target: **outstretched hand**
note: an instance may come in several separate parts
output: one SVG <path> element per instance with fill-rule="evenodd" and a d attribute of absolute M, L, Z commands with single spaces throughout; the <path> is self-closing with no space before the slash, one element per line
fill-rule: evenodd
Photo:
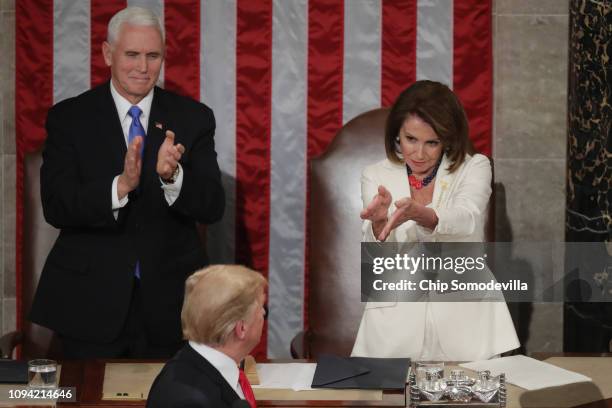
<path fill-rule="evenodd" d="M 392 197 L 389 191 L 382 185 L 378 187 L 378 192 L 365 209 L 361 211 L 360 216 L 364 220 L 370 220 L 372 224 L 372 229 L 375 236 L 380 235 L 382 229 L 387 223 L 388 210 L 392 201 Z"/>
<path fill-rule="evenodd" d="M 390 206 L 392 201 L 392 197 L 389 191 L 383 186 L 378 186 L 378 194 L 376 194 L 372 200 L 365 209 L 361 211 L 360 216 L 364 220 L 369 220 L 373 222 L 379 222 L 384 220 L 386 223 L 388 210 Z"/>
<path fill-rule="evenodd" d="M 405 222 L 415 219 L 417 217 L 422 206 L 409 197 L 405 197 L 395 202 L 396 209 L 391 216 L 382 230 L 378 238 L 381 241 L 385 241 L 393 230 Z"/>

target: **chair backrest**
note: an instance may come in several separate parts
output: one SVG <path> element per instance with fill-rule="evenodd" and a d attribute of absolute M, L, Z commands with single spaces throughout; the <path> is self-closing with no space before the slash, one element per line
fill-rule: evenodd
<path fill-rule="evenodd" d="M 34 153 L 26 155 L 24 162 L 24 180 L 23 201 L 24 205 L 23 228 L 23 258 L 22 281 L 22 308 L 23 312 L 22 329 L 24 336 L 22 351 L 22 357 L 59 357 L 59 345 L 52 331 L 30 322 L 27 318 L 38 283 L 44 263 L 49 252 L 60 231 L 46 223 L 43 214 L 40 193 L 40 169 L 42 162 L 42 155 L 39 151 Z"/>
<path fill-rule="evenodd" d="M 360 115 L 346 124 L 337 135 L 325 153 L 311 162 L 311 182 L 309 276 L 308 288 L 309 298 L 308 306 L 309 328 L 312 334 L 311 349 L 313 357 L 324 352 L 339 355 L 349 355 L 355 339 L 363 309 L 360 297 L 360 258 L 361 222 L 359 215 L 362 208 L 360 182 L 361 171 L 367 166 L 385 158 L 384 130 L 388 109 L 376 109 Z"/>

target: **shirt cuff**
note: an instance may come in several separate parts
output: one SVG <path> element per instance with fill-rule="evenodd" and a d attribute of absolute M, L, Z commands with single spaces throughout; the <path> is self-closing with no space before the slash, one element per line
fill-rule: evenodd
<path fill-rule="evenodd" d="M 181 189 L 183 180 L 183 176 L 184 172 L 180 163 L 178 165 L 179 172 L 178 170 L 178 175 L 174 183 L 171 184 L 165 183 L 160 178 L 161 186 L 164 192 L 165 199 L 170 206 L 178 199 Z"/>
<path fill-rule="evenodd" d="M 118 186 L 118 177 L 120 176 L 115 176 L 112 184 L 111 191 L 112 209 L 114 218 L 117 219 L 118 217 L 118 212 L 120 208 L 123 208 L 127 204 L 129 200 L 127 195 L 120 200 L 118 197 L 117 184 Z"/>
<path fill-rule="evenodd" d="M 112 199 L 112 210 L 117 210 L 124 207 L 128 202 L 129 200 L 127 195 L 121 199 L 118 198 L 118 193 L 117 189 L 118 181 L 119 176 L 115 176 L 115 178 L 113 179 L 111 195 Z"/>

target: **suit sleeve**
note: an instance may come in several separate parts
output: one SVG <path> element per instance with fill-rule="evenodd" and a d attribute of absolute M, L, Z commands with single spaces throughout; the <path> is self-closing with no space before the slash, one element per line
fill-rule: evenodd
<path fill-rule="evenodd" d="M 192 148 L 187 152 L 189 160 L 181 162 L 183 173 L 183 181 L 179 196 L 170 208 L 201 223 L 212 223 L 217 221 L 222 217 L 225 204 L 224 191 L 221 182 L 221 178 L 214 147 L 215 120 L 212 111 L 207 108 L 197 117 L 197 135 Z"/>
<path fill-rule="evenodd" d="M 477 154 L 465 166 L 459 182 L 450 194 L 452 195 L 446 206 L 435 209 L 438 219 L 438 223 L 435 229 L 431 231 L 421 226 L 417 226 L 418 235 L 424 240 L 435 236 L 444 240 L 450 240 L 454 237 L 471 235 L 475 233 L 475 229 L 484 223 L 487 207 L 491 193 L 491 185 L 492 173 L 489 159 L 485 156 Z"/>
<path fill-rule="evenodd" d="M 84 180 L 79 171 L 79 161 L 88 158 L 79 158 L 73 138 L 77 133 L 68 126 L 71 122 L 70 111 L 63 107 L 53 107 L 49 112 L 46 123 L 47 137 L 43 154 L 43 163 L 41 169 L 41 196 L 44 215 L 48 223 L 57 228 L 83 227 L 98 228 L 111 228 L 116 226 L 116 221 L 112 213 L 111 189 L 114 175 Z"/>

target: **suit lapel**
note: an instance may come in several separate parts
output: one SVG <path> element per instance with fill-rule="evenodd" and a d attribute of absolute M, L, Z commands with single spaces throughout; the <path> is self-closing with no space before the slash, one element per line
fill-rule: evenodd
<path fill-rule="evenodd" d="M 446 155 L 444 155 L 436 176 L 434 184 L 434 193 L 432 199 L 432 207 L 437 208 L 439 207 L 444 197 L 447 196 L 447 192 L 451 185 L 454 178 L 454 174 L 449 173 L 447 170 L 451 162 L 448 160 Z"/>
<path fill-rule="evenodd" d="M 390 182 L 389 191 L 396 193 L 392 198 L 392 208 L 395 209 L 394 204 L 399 199 L 407 197 L 411 197 L 410 187 L 409 186 L 406 169 L 404 164 L 396 164 L 389 161 L 387 165 L 391 166 L 390 176 L 389 174 Z"/>
<path fill-rule="evenodd" d="M 165 137 L 165 132 L 167 124 L 167 120 L 168 110 L 164 100 L 164 92 L 161 88 L 155 87 L 153 99 L 148 123 L 143 162 L 143 183 L 146 184 L 150 182 L 153 177 L 157 183 L 156 176 L 157 153 Z"/>
<path fill-rule="evenodd" d="M 110 91 L 110 81 L 99 88 L 101 95 L 99 98 L 99 114 L 95 115 L 97 123 L 97 127 L 100 138 L 108 139 L 111 146 L 111 150 L 115 153 L 112 158 L 112 165 L 121 172 L 123 169 L 124 160 L 127 149 L 125 139 L 116 107 Z"/>

